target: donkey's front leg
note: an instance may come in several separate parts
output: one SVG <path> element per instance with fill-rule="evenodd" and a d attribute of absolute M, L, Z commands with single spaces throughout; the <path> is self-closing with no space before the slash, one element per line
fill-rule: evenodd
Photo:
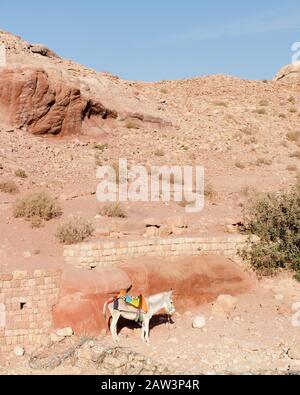
<path fill-rule="evenodd" d="M 142 323 L 141 335 L 141 339 L 144 343 L 145 339 L 145 332 L 146 334 L 145 330 L 145 326 L 144 319 Z"/>
<path fill-rule="evenodd" d="M 150 318 L 148 317 L 144 317 L 144 342 L 145 340 L 148 344 L 149 342 L 149 330 Z"/>
<path fill-rule="evenodd" d="M 117 332 L 117 324 L 120 316 L 119 314 L 112 317 L 111 326 L 111 332 L 112 338 L 114 343 L 118 343 L 119 342 L 119 338 Z"/>

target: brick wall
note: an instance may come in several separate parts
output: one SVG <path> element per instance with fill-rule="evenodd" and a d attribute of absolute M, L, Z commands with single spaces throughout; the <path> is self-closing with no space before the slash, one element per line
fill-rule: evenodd
<path fill-rule="evenodd" d="M 143 239 L 135 241 L 99 241 L 69 246 L 65 246 L 64 255 L 66 262 L 73 265 L 86 268 L 116 265 L 125 260 L 131 257 L 152 256 L 166 257 L 187 256 L 198 256 L 208 254 L 218 254 L 226 256 L 240 263 L 240 260 L 237 254 L 238 248 L 242 246 L 246 241 L 248 237 L 240 235 L 223 235 L 215 237 L 208 236 L 202 237 L 161 238 L 153 239 Z"/>
<path fill-rule="evenodd" d="M 4 352 L 12 350 L 16 346 L 39 345 L 46 336 L 50 333 L 52 325 L 52 307 L 58 301 L 60 279 L 61 275 L 60 271 L 52 271 L 36 270 L 31 272 L 25 271 L 19 271 L 0 273 L 0 352 Z"/>

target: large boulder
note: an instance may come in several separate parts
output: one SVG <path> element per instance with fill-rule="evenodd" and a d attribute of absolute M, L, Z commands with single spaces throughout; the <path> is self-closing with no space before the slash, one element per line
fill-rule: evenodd
<path fill-rule="evenodd" d="M 103 295 L 88 296 L 81 293 L 77 293 L 62 297 L 57 305 L 53 308 L 53 319 L 55 328 L 60 328 L 66 326 L 66 325 L 71 327 L 76 335 L 86 334 L 98 336 L 100 332 L 105 326 L 105 322 L 102 316 L 103 303 L 108 299 L 108 296 L 104 297 Z"/>
<path fill-rule="evenodd" d="M 76 87 L 68 85 L 64 80 L 57 77 L 51 76 L 43 69 L 37 68 L 23 67 L 25 68 L 14 68 L 10 69 L 6 68 L 0 70 L 0 124 L 11 126 L 18 128 L 23 128 L 34 134 L 45 135 L 43 134 L 58 135 L 79 134 L 82 130 L 83 122 L 91 117 L 97 117 L 101 119 L 118 116 L 115 112 L 106 108 L 100 103 L 91 99 L 83 97 L 81 91 Z"/>
<path fill-rule="evenodd" d="M 42 56 L 53 58 L 59 58 L 59 56 L 50 49 L 43 44 L 36 44 L 32 45 L 29 45 L 29 49 L 30 49 L 32 53 L 38 54 Z"/>
<path fill-rule="evenodd" d="M 195 329 L 203 329 L 206 325 L 206 319 L 204 315 L 203 314 L 199 314 L 201 315 L 196 316 L 193 321 L 192 326 Z"/>
<path fill-rule="evenodd" d="M 132 284 L 132 295 L 143 294 L 147 296 L 167 291 L 172 288 L 174 292 L 174 302 L 177 311 L 181 312 L 198 307 L 202 304 L 213 302 L 221 294 L 227 294 L 236 295 L 248 291 L 251 286 L 251 278 L 239 267 L 226 258 L 218 256 L 195 257 L 174 259 L 163 259 L 147 257 L 134 259 L 125 262 L 119 267 L 102 268 L 97 271 L 85 271 L 81 269 L 67 269 L 62 277 L 60 300 L 53 310 L 53 318 L 56 329 L 71 327 L 76 335 L 83 334 L 98 335 L 102 330 L 107 328 L 107 323 L 102 315 L 104 303 L 121 289 L 127 289 Z"/>
<path fill-rule="evenodd" d="M 219 256 L 201 256 L 199 257 L 192 257 L 172 259 L 164 259 L 149 257 L 131 259 L 124 263 L 121 267 L 128 275 L 134 287 L 134 292 L 138 294 L 142 293 L 149 295 L 166 291 L 172 288 L 174 291 L 174 298 L 177 311 L 182 312 L 216 300 L 220 294 L 230 294 L 235 296 L 248 291 L 251 287 L 252 282 L 248 274 L 241 268 L 225 257 Z"/>
<path fill-rule="evenodd" d="M 106 326 L 106 322 L 102 313 L 104 304 L 114 293 L 121 289 L 127 289 L 131 284 L 131 280 L 124 271 L 117 268 L 105 268 L 99 272 L 85 271 L 78 269 L 68 269 L 63 273 L 61 283 L 60 300 L 53 309 L 53 316 L 54 326 L 57 328 L 71 327 L 75 334 L 83 334 L 98 335 Z"/>

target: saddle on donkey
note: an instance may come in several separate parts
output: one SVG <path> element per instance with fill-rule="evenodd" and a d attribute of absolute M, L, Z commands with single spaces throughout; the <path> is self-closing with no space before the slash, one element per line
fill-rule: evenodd
<path fill-rule="evenodd" d="M 142 294 L 138 296 L 131 296 L 129 293 L 132 288 L 132 286 L 128 289 L 119 291 L 113 298 L 114 307 L 117 311 L 119 308 L 119 300 L 122 300 L 128 305 L 135 308 L 137 311 L 137 315 L 136 320 L 137 322 L 142 321 L 142 318 L 141 313 L 147 314 L 148 310 L 148 305 L 146 299 Z"/>

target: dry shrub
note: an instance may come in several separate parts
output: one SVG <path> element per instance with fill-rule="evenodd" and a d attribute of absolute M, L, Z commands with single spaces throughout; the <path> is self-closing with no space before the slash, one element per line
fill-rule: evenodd
<path fill-rule="evenodd" d="M 154 154 L 155 154 L 155 156 L 159 157 L 163 157 L 165 154 L 163 150 L 159 149 L 157 150 L 156 150 Z"/>
<path fill-rule="evenodd" d="M 139 129 L 140 127 L 138 123 L 136 121 L 132 120 L 127 120 L 125 124 L 125 127 L 128 129 Z"/>
<path fill-rule="evenodd" d="M 80 217 L 76 217 L 68 220 L 67 222 L 60 224 L 55 235 L 58 239 L 60 243 L 68 245 L 74 244 L 82 242 L 93 234 L 94 230 L 93 224 L 89 221 Z"/>
<path fill-rule="evenodd" d="M 288 99 L 288 102 L 292 104 L 295 104 L 296 103 L 296 99 L 292 96 L 291 95 Z"/>
<path fill-rule="evenodd" d="M 37 219 L 48 221 L 61 215 L 62 211 L 57 199 L 53 197 L 46 192 L 38 192 L 36 193 L 32 193 L 28 195 L 23 198 L 16 201 L 13 207 L 13 214 L 15 218 L 23 218 L 31 221 L 36 224 Z"/>
<path fill-rule="evenodd" d="M 298 169 L 296 165 L 288 165 L 287 168 L 288 171 L 293 172 L 297 171 Z"/>
<path fill-rule="evenodd" d="M 21 178 L 25 179 L 26 178 L 28 177 L 26 173 L 23 169 L 17 169 L 15 172 L 15 176 Z"/>
<path fill-rule="evenodd" d="M 292 158 L 296 158 L 300 160 L 300 151 L 297 151 L 293 153 L 289 156 Z"/>
<path fill-rule="evenodd" d="M 256 166 L 260 166 L 264 165 L 268 166 L 272 165 L 272 160 L 264 158 L 258 158 L 256 162 Z"/>
<path fill-rule="evenodd" d="M 228 107 L 228 103 L 224 101 L 215 101 L 213 104 L 216 106 L 225 107 L 227 108 Z"/>
<path fill-rule="evenodd" d="M 280 117 L 278 118 L 286 119 L 286 114 L 282 113 L 281 112 L 278 116 Z"/>
<path fill-rule="evenodd" d="M 297 113 L 298 112 L 297 108 L 293 107 L 289 109 L 289 112 L 292 113 Z"/>
<path fill-rule="evenodd" d="M 98 150 L 102 152 L 106 150 L 107 148 L 108 150 L 108 144 L 106 143 L 104 144 L 94 144 L 94 149 Z"/>
<path fill-rule="evenodd" d="M 266 115 L 267 113 L 266 109 L 265 108 L 261 108 L 256 110 L 255 109 L 255 113 L 256 113 L 260 115 Z"/>
<path fill-rule="evenodd" d="M 211 201 L 215 201 L 217 199 L 218 195 L 218 193 L 214 190 L 213 186 L 209 183 L 206 183 L 205 186 L 204 190 L 204 194 L 205 198 L 206 198 Z"/>
<path fill-rule="evenodd" d="M 248 127 L 244 127 L 246 128 L 241 129 L 241 132 L 246 135 L 249 136 L 253 135 L 253 133 L 254 133 L 252 129 Z"/>
<path fill-rule="evenodd" d="M 287 135 L 287 137 L 288 141 L 293 142 L 298 142 L 300 139 L 300 132 L 298 131 L 294 131 L 296 132 L 289 132 Z"/>
<path fill-rule="evenodd" d="M 251 263 L 252 267 L 261 275 L 273 275 L 280 269 L 292 270 L 299 275 L 300 269 L 300 186 L 296 185 L 291 191 L 279 194 L 272 194 L 262 195 L 255 199 L 251 199 L 245 213 L 245 218 L 247 222 L 245 228 L 246 233 L 257 235 L 261 239 L 257 243 L 249 242 L 247 246 L 240 251 L 240 255 Z"/>
<path fill-rule="evenodd" d="M 125 211 L 120 203 L 110 203 L 112 204 L 107 204 L 99 209 L 99 215 L 104 216 L 111 218 L 127 218 L 127 215 Z"/>
<path fill-rule="evenodd" d="M 0 181 L 0 192 L 1 192 L 13 195 L 17 194 L 19 191 L 18 187 L 14 181 L 10 180 Z"/>
<path fill-rule="evenodd" d="M 269 105 L 269 102 L 266 100 L 260 100 L 259 105 L 259 106 L 264 107 Z"/>

